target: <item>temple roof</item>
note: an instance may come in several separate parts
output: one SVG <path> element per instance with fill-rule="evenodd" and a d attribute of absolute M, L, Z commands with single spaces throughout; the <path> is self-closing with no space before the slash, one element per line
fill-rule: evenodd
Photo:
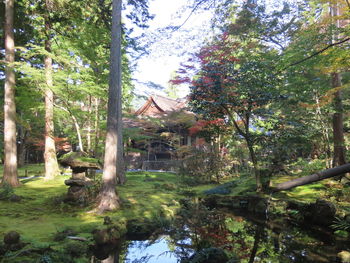
<path fill-rule="evenodd" d="M 135 114 L 138 116 L 156 116 L 167 112 L 178 111 L 185 108 L 187 103 L 187 99 L 173 99 L 165 97 L 158 95 L 153 95 L 148 98 L 148 99 L 143 106 L 138 109 Z"/>

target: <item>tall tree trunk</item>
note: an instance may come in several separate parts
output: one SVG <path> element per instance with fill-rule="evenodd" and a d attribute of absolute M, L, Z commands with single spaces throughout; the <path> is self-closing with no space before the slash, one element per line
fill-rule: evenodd
<path fill-rule="evenodd" d="M 325 151 L 327 157 L 326 168 L 331 168 L 333 163 L 331 160 L 332 157 L 331 144 L 329 136 L 329 132 L 328 121 L 327 122 L 324 118 L 324 114 L 322 112 L 319 99 L 319 95 L 318 92 L 315 92 L 316 110 L 316 117 L 319 122 L 321 126 L 322 138 L 323 136 L 324 144 L 324 153 Z"/>
<path fill-rule="evenodd" d="M 53 119 L 54 99 L 54 95 L 52 89 L 53 85 L 52 74 L 52 58 L 47 55 L 44 60 L 45 64 L 45 68 L 46 86 L 44 93 L 45 99 L 45 150 L 44 154 L 45 168 L 45 179 L 48 180 L 52 179 L 59 174 L 59 169 L 56 155 L 56 151 L 54 137 L 54 124 Z M 51 52 L 50 31 L 50 25 L 48 20 L 46 17 L 45 22 L 45 27 L 47 38 L 45 41 L 45 49 L 47 52 Z M 46 5 L 48 9 L 48 2 Z"/>
<path fill-rule="evenodd" d="M 91 154 L 91 141 L 92 123 L 92 97 L 93 96 L 89 95 L 88 113 L 87 128 L 87 133 L 86 137 L 87 141 L 87 153 Z"/>
<path fill-rule="evenodd" d="M 342 94 L 342 90 L 337 90 L 335 94 L 334 102 L 334 106 L 335 112 L 333 115 L 333 134 L 334 150 L 333 163 L 333 167 L 345 164 L 346 163 L 345 156 L 345 146 L 343 126 L 343 115 Z M 336 88 L 341 86 L 341 78 L 339 73 L 332 73 L 332 88 Z"/>
<path fill-rule="evenodd" d="M 17 172 L 17 155 L 16 132 L 16 116 L 15 93 L 15 74 L 13 64 L 15 60 L 14 37 L 13 29 L 14 19 L 14 0 L 5 0 L 5 59 L 7 63 L 5 71 L 4 100 L 4 171 L 2 184 L 7 184 L 16 187 L 20 185 Z"/>
<path fill-rule="evenodd" d="M 18 133 L 18 142 L 19 142 L 17 151 L 18 157 L 18 167 L 20 167 L 24 166 L 27 149 L 26 140 L 28 132 L 26 131 L 24 131 L 23 127 L 20 126 L 17 133 Z"/>
<path fill-rule="evenodd" d="M 342 92 L 339 88 L 335 93 L 334 102 L 334 108 L 335 112 L 333 115 L 333 122 L 332 120 L 333 128 L 333 136 L 334 150 L 333 163 L 333 167 L 345 164 L 345 147 L 344 143 L 343 120 L 343 111 L 342 96 Z M 339 5 L 338 1 L 334 1 L 336 2 L 330 4 L 330 14 L 336 29 L 340 28 L 340 22 L 339 18 L 340 12 Z M 334 72 L 331 74 L 332 82 L 332 88 L 335 89 L 341 87 L 341 76 L 339 72 Z M 338 33 L 336 32 L 332 34 L 332 43 L 338 41 Z"/>
<path fill-rule="evenodd" d="M 121 8 L 122 0 L 113 0 L 112 9 L 112 30 L 110 64 L 109 92 L 108 97 L 108 105 L 107 128 L 105 147 L 104 168 L 102 180 L 102 186 L 99 198 L 100 200 L 98 207 L 98 212 L 101 213 L 119 208 L 120 204 L 120 200 L 116 190 L 117 174 L 121 169 L 117 166 L 122 165 L 116 161 L 121 161 L 118 147 L 123 144 L 118 141 L 121 139 L 120 134 L 122 125 L 121 120 L 121 71 Z"/>
<path fill-rule="evenodd" d="M 94 155 L 97 159 L 99 155 L 98 153 L 99 139 L 99 108 L 100 100 L 97 98 L 95 98 L 95 122 L 94 126 L 95 130 L 94 150 Z"/>

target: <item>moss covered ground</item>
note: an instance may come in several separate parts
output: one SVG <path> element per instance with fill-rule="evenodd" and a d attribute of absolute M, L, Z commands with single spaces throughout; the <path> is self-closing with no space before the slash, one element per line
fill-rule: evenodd
<path fill-rule="evenodd" d="M 70 176 L 59 176 L 54 180 L 46 181 L 42 178 L 37 177 L 28 179 L 21 179 L 22 186 L 14 189 L 15 194 L 21 196 L 22 200 L 19 202 L 13 202 L 0 200 L 0 239 L 7 232 L 11 230 L 15 230 L 19 232 L 24 239 L 40 242 L 48 242 L 52 241 L 54 234 L 67 228 L 72 228 L 78 232 L 80 236 L 88 236 L 95 227 L 102 224 L 104 216 L 109 216 L 114 221 L 124 221 L 132 219 L 142 219 L 173 215 L 175 210 L 179 207 L 178 200 L 188 188 L 184 188 L 180 182 L 179 176 L 173 173 L 129 172 L 127 175 L 127 183 L 122 186 L 118 186 L 117 189 L 123 204 L 121 209 L 115 212 L 111 212 L 102 216 L 92 212 L 93 206 L 87 207 L 71 206 L 61 201 L 68 188 L 63 182 Z M 28 170 L 27 175 L 42 175 L 44 166 L 34 165 L 26 168 Z M 191 188 L 192 193 L 197 194 L 214 185 L 202 185 L 200 186 Z M 18 174 L 24 175 L 24 171 L 22 168 Z"/>
<path fill-rule="evenodd" d="M 46 181 L 41 177 L 30 177 L 43 175 L 44 167 L 40 165 L 32 165 L 19 169 L 20 177 L 26 176 L 32 178 L 26 179 L 21 179 L 22 186 L 14 189 L 15 194 L 22 197 L 21 202 L 13 202 L 0 200 L 0 237 L 1 241 L 6 232 L 14 230 L 20 233 L 23 240 L 28 243 L 49 244 L 53 247 L 59 247 L 63 244 L 54 241 L 54 235 L 67 229 L 73 229 L 77 236 L 91 238 L 92 230 L 102 225 L 105 216 L 109 216 L 113 222 L 125 222 L 129 220 L 143 220 L 148 219 L 153 220 L 158 218 L 171 217 L 179 207 L 179 199 L 188 197 L 204 195 L 205 192 L 219 186 L 215 184 L 204 184 L 193 186 L 184 183 L 179 175 L 172 173 L 140 172 L 127 172 L 127 184 L 116 187 L 122 201 L 122 207 L 117 211 L 101 215 L 91 212 L 94 206 L 86 207 L 73 206 L 63 203 L 62 199 L 67 191 L 67 187 L 63 182 L 71 176 L 59 176 L 54 180 Z M 350 189 L 333 180 L 330 179 L 278 193 L 274 193 L 273 198 L 280 200 L 295 200 L 305 202 L 313 202 L 317 199 L 321 198 L 332 201 L 340 208 L 349 209 Z M 255 184 L 254 177 L 248 174 L 225 179 L 222 183 L 226 183 L 230 190 L 229 195 L 233 196 L 255 194 Z M 280 175 L 272 178 L 272 183 L 276 184 L 296 177 L 291 175 Z"/>

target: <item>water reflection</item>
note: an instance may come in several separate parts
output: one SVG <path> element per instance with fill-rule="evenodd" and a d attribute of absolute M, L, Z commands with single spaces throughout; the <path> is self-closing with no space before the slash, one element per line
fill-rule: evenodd
<path fill-rule="evenodd" d="M 108 263 L 173 263 L 178 262 L 182 263 L 201 262 L 219 262 L 217 261 L 201 261 L 200 253 L 195 252 L 217 248 L 225 252 L 231 262 L 251 263 L 255 262 L 286 263 L 296 263 L 301 262 L 306 263 L 337 262 L 336 257 L 337 253 L 350 247 L 350 241 L 337 238 L 331 232 L 324 229 L 290 225 L 286 220 L 277 219 L 267 221 L 255 215 L 249 219 L 235 214 L 200 208 L 187 207 L 187 211 L 182 211 L 170 229 L 164 229 L 163 235 L 144 241 L 125 241 L 113 254 L 99 262 Z"/>
<path fill-rule="evenodd" d="M 174 249 L 169 241 L 170 237 L 168 236 L 160 236 L 157 240 L 153 242 L 149 241 L 133 241 L 129 244 L 127 253 L 124 263 L 139 263 L 143 262 L 152 263 L 162 262 L 167 263 L 176 263 L 177 259 L 174 253 Z"/>

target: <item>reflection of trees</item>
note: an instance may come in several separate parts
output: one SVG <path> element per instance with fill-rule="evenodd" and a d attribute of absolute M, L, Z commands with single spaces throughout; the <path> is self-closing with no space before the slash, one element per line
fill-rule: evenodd
<path fill-rule="evenodd" d="M 261 239 L 261 234 L 262 236 L 263 229 L 262 227 L 257 225 L 256 227 L 254 239 L 254 243 L 251 254 L 249 259 L 249 263 L 253 263 L 258 249 L 259 243 Z"/>
<path fill-rule="evenodd" d="M 321 262 L 320 259 L 326 262 L 334 255 L 337 250 L 344 249 L 344 247 L 335 248 L 334 244 L 330 244 L 324 240 L 315 237 L 315 229 L 311 234 L 297 227 L 292 227 L 284 223 L 280 220 L 272 221 L 259 221 L 256 214 L 254 217 L 254 222 L 249 221 L 245 218 L 228 213 L 220 212 L 216 210 L 210 210 L 198 203 L 184 202 L 184 207 L 178 214 L 174 223 L 169 231 L 169 236 L 164 236 L 161 238 L 167 242 L 169 250 L 163 253 L 170 253 L 177 257 L 179 262 L 184 259 L 189 259 L 195 252 L 206 248 L 213 247 L 224 249 L 231 258 L 235 257 L 239 258 L 241 263 L 266 262 L 274 263 L 285 262 Z M 133 261 L 126 261 L 127 249 L 130 245 L 130 240 L 119 251 L 120 256 L 118 261 L 107 258 L 111 261 L 101 261 L 104 263 L 118 262 L 125 263 L 144 263 L 149 262 L 149 258 L 156 255 L 148 255 Z M 141 250 L 153 244 L 154 240 L 150 242 L 143 242 L 139 249 Z M 136 245 L 141 243 L 134 243 Z"/>

